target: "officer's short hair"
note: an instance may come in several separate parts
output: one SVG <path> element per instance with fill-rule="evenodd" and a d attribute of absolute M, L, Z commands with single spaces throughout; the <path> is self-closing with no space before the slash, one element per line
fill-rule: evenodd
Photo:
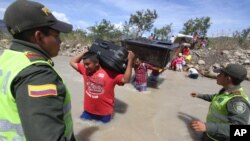
<path fill-rule="evenodd" d="M 38 27 L 40 28 L 35 28 L 30 30 L 24 31 L 20 33 L 18 33 L 14 35 L 13 36 L 14 39 L 17 39 L 29 42 L 31 41 L 31 37 L 33 36 L 36 31 L 40 31 L 41 32 L 45 35 L 48 36 L 49 34 L 49 32 L 50 28 L 48 27 Z"/>
<path fill-rule="evenodd" d="M 96 52 L 89 51 L 87 52 L 83 55 L 82 60 L 89 59 L 93 62 L 95 63 L 99 63 L 99 58 L 98 54 L 94 53 Z"/>
<path fill-rule="evenodd" d="M 244 80 L 242 79 L 236 78 L 232 76 L 231 76 L 225 72 L 221 72 L 226 76 L 229 76 L 231 78 L 233 85 L 238 85 Z"/>

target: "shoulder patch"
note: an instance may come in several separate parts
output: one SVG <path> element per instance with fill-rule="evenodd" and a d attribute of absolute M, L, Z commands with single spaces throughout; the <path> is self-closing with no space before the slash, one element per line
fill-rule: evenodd
<path fill-rule="evenodd" d="M 50 96 L 48 95 L 53 96 L 57 96 L 57 89 L 55 84 L 45 84 L 43 85 L 28 85 L 28 92 L 30 97 L 39 97 Z"/>
<path fill-rule="evenodd" d="M 233 109 L 236 113 L 241 114 L 245 112 L 246 108 L 247 105 L 243 102 L 239 101 L 235 102 L 233 102 Z"/>
<path fill-rule="evenodd" d="M 25 56 L 31 61 L 42 60 L 44 59 L 40 54 L 32 52 L 25 52 Z"/>
<path fill-rule="evenodd" d="M 241 95 L 241 92 L 237 90 L 238 91 L 234 91 L 229 94 L 240 95 Z"/>
<path fill-rule="evenodd" d="M 220 97 L 218 100 L 219 104 L 220 103 L 225 99 L 221 97 Z"/>

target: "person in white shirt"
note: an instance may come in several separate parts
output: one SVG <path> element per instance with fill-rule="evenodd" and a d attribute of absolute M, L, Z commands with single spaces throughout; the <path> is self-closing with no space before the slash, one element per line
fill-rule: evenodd
<path fill-rule="evenodd" d="M 194 68 L 189 68 L 188 71 L 188 77 L 192 78 L 193 79 L 197 79 L 199 75 L 198 71 Z"/>
<path fill-rule="evenodd" d="M 170 39 L 170 42 L 173 43 L 174 43 L 175 37 L 173 34 Z"/>

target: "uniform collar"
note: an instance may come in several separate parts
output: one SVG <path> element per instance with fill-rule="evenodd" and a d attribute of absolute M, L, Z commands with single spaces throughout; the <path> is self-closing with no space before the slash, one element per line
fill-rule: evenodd
<path fill-rule="evenodd" d="M 37 45 L 26 41 L 15 39 L 14 40 L 13 38 L 12 43 L 10 47 L 10 50 L 12 50 L 20 52 L 27 52 L 27 51 L 36 53 L 40 55 L 44 58 L 44 60 L 48 62 L 52 65 L 54 65 L 53 61 L 52 60 L 47 53 L 43 50 Z"/>
<path fill-rule="evenodd" d="M 227 88 L 222 88 L 220 91 L 220 93 L 224 93 L 229 94 L 241 88 L 241 85 L 236 85 L 236 86 L 229 88 L 225 89 Z"/>

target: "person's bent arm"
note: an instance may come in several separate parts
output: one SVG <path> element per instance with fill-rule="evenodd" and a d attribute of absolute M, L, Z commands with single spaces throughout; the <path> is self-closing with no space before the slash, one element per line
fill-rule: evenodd
<path fill-rule="evenodd" d="M 123 83 L 128 83 L 130 79 L 132 72 L 133 60 L 135 56 L 133 52 L 131 51 L 129 51 L 128 58 L 128 62 L 127 67 L 125 71 L 124 76 L 122 80 Z"/>
<path fill-rule="evenodd" d="M 248 123 L 250 111 L 250 106 L 246 100 L 244 98 L 240 97 L 236 97 L 227 102 L 227 109 L 228 113 L 227 120 L 228 118 L 228 123 L 206 123 L 207 128 L 207 132 L 214 135 L 225 137 L 229 138 L 230 132 L 230 125 L 247 125 Z"/>
<path fill-rule="evenodd" d="M 71 58 L 70 63 L 70 64 L 74 69 L 78 71 L 78 67 L 77 64 L 81 62 L 82 57 L 87 51 L 86 49 L 84 52 L 75 56 Z"/>
<path fill-rule="evenodd" d="M 196 97 L 204 100 L 207 101 L 211 102 L 213 98 L 216 94 L 201 94 L 194 92 L 192 92 L 191 95 L 192 97 Z"/>

